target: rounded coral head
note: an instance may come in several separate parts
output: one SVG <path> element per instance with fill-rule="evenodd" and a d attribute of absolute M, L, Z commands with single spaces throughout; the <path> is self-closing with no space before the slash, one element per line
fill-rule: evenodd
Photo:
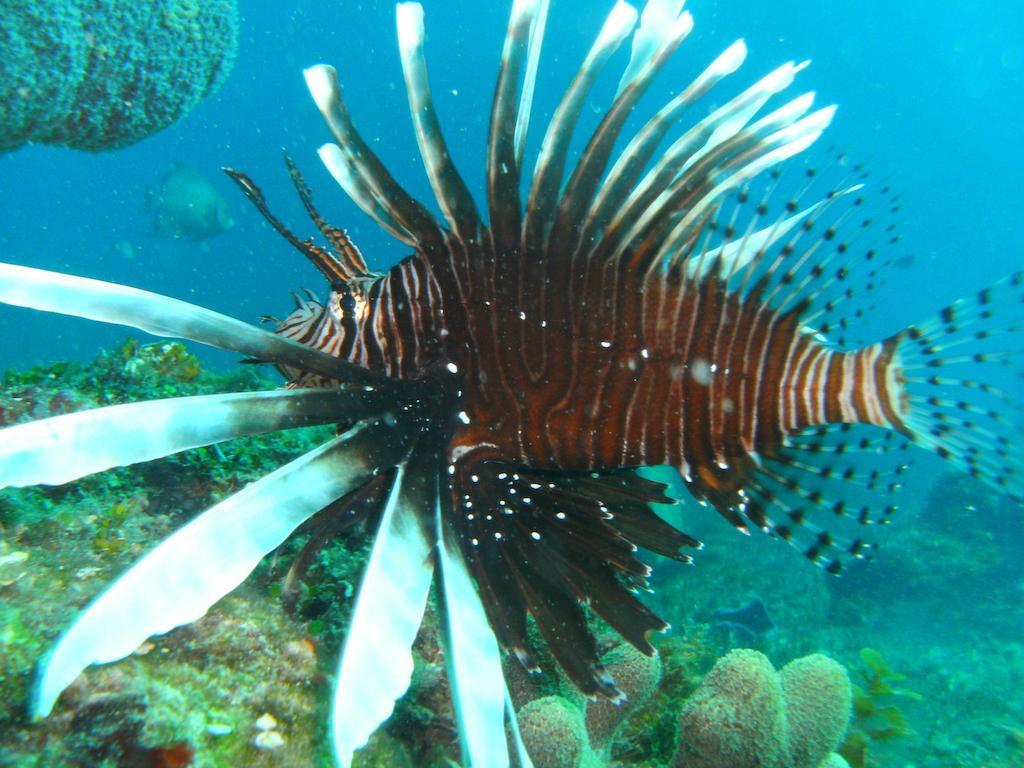
<path fill-rule="evenodd" d="M 772 664 L 763 654 L 753 650 L 739 649 L 730 652 L 719 660 L 684 706 L 680 716 L 680 745 L 675 764 L 677 768 L 784 768 L 786 756 L 786 730 L 782 684 Z"/>
<path fill-rule="evenodd" d="M 576 768 L 589 748 L 582 712 L 563 697 L 554 695 L 536 699 L 523 706 L 516 715 L 522 739 L 535 768 Z"/>
<path fill-rule="evenodd" d="M 794 766 L 807 766 L 816 768 L 826 760 L 843 738 L 852 713 L 852 693 L 851 684 L 845 668 L 830 658 L 821 654 L 813 654 L 790 662 L 780 672 L 786 707 L 790 755 Z"/>
<path fill-rule="evenodd" d="M 842 764 L 829 763 L 833 751 L 844 735 L 851 712 L 851 686 L 844 668 L 828 657 L 816 654 L 795 660 L 778 673 L 764 654 L 745 649 L 732 651 L 719 660 L 684 706 L 680 716 L 680 744 L 674 768 L 825 768 L 838 768 Z"/>
<path fill-rule="evenodd" d="M 17 3 L 0 15 L 0 40 L 13 41 L 4 50 L 5 77 L 0 80 L 0 103 L 8 108 L 0 126 L 0 152 L 14 149 L 26 142 L 51 144 L 89 151 L 104 151 L 126 146 L 162 130 L 194 109 L 200 101 L 219 87 L 230 73 L 236 53 L 239 24 L 235 0 L 104 0 L 98 3 L 81 0 L 36 0 L 30 3 Z"/>
<path fill-rule="evenodd" d="M 627 643 L 623 643 L 609 652 L 603 659 L 606 669 L 624 696 L 624 701 L 614 702 L 601 698 L 587 703 L 586 710 L 586 724 L 592 747 L 599 750 L 609 747 L 613 737 L 627 717 L 649 700 L 656 690 L 662 678 L 662 665 L 659 655 L 648 656 Z"/>

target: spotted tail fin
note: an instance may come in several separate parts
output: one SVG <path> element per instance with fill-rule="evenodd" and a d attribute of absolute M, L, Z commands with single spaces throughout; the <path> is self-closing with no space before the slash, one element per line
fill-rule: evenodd
<path fill-rule="evenodd" d="M 951 304 L 925 323 L 910 327 L 896 337 L 907 411 L 906 426 L 916 443 L 931 450 L 989 486 L 1019 502 L 1024 502 L 1024 454 L 1020 447 L 1024 434 L 1024 406 L 1018 397 L 1024 372 L 1024 272 L 1018 272 L 994 285 Z"/>
<path fill-rule="evenodd" d="M 1019 504 L 1024 502 L 1024 456 L 1019 447 L 1024 436 L 1024 405 L 1012 395 L 1019 391 L 1024 369 L 1024 273 L 1018 273 L 947 307 L 925 322 L 911 327 L 884 342 L 842 355 L 845 373 L 836 379 L 833 417 L 824 403 L 819 426 L 801 426 L 798 413 L 809 408 L 810 380 L 825 381 L 826 375 L 810 375 L 816 365 L 805 365 L 804 383 L 791 391 L 804 394 L 804 407 L 793 396 L 782 411 L 795 417 L 780 448 L 761 454 L 734 508 L 715 504 L 738 527 L 746 531 L 746 522 L 788 542 L 828 572 L 838 574 L 849 560 L 870 557 L 876 545 L 864 526 L 886 525 L 895 513 L 903 475 L 913 457 L 907 445 L 925 447 Z M 838 357 L 832 357 L 832 367 L 839 372 Z"/>

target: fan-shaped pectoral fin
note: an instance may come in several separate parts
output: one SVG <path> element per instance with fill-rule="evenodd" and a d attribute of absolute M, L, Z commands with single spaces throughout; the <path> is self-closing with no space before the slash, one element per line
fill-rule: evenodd
<path fill-rule="evenodd" d="M 239 585 L 264 556 L 281 544 L 300 524 L 321 509 L 373 477 L 378 466 L 395 464 L 407 447 L 405 428 L 390 426 L 383 419 L 361 423 L 347 433 L 302 456 L 209 509 L 158 545 L 93 601 L 64 634 L 41 664 L 31 708 L 33 718 L 47 716 L 62 691 L 89 665 L 116 661 L 132 653 L 145 639 L 199 619 L 215 602 Z"/>

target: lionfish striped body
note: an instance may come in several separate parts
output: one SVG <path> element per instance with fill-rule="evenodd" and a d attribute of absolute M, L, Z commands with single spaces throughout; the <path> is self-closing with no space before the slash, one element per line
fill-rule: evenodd
<path fill-rule="evenodd" d="M 636 647 L 653 654 L 649 633 L 667 628 L 635 595 L 651 571 L 637 556 L 640 548 L 684 561 L 699 542 L 665 522 L 650 506 L 669 497 L 635 470 L 656 464 L 676 467 L 691 493 L 745 532 L 750 524 L 793 543 L 832 573 L 870 548 L 856 526 L 888 519 L 907 443 L 919 443 L 1017 500 L 1022 496 L 1021 458 L 1010 447 L 1022 427 L 1014 402 L 998 387 L 1020 325 L 1020 274 L 942 310 L 933 320 L 872 344 L 850 336 L 876 278 L 876 256 L 862 172 L 824 191 L 810 168 L 788 182 L 780 167 L 814 143 L 833 118 L 833 108 L 812 110 L 813 94 L 802 94 L 766 111 L 766 104 L 789 87 L 804 65 L 789 62 L 666 140 L 683 115 L 744 61 L 744 44 L 732 45 L 625 142 L 619 138 L 644 91 L 693 26 L 680 0 L 649 0 L 642 14 L 618 2 L 550 120 L 532 175 L 525 171 L 524 146 L 548 2 L 515 0 L 503 50 L 488 140 L 486 218 L 451 162 L 432 103 L 423 56 L 422 10 L 415 2 L 398 5 L 399 40 L 414 129 L 445 225 L 400 187 L 356 130 L 344 106 L 334 69 L 321 65 L 306 71 L 307 84 L 337 143 L 321 147 L 320 158 L 355 203 L 413 252 L 383 275 L 372 274 L 348 235 L 324 222 L 294 164 L 287 162 L 295 187 L 328 247 L 298 238 L 271 213 L 261 192 L 243 173 L 227 170 L 272 226 L 312 261 L 331 285 L 327 300 L 296 296 L 297 308 L 270 333 L 155 294 L 11 265 L 0 265 L 0 300 L 210 343 L 277 366 L 289 381 L 285 390 L 143 403 L 59 417 L 0 431 L 0 484 L 63 483 L 93 472 L 257 432 L 322 422 L 344 425 L 337 438 L 214 507 L 164 542 L 97 599 L 65 634 L 42 669 L 33 713 L 46 715 L 61 692 L 88 664 L 122 658 L 146 637 L 198 618 L 296 528 L 317 513 L 355 512 L 378 530 L 340 663 L 331 717 L 337 759 L 345 766 L 409 686 L 412 647 L 436 569 L 446 652 L 465 762 L 478 766 L 507 766 L 506 719 L 517 732 L 502 673 L 499 644 L 534 670 L 528 616 L 570 679 L 586 694 L 620 695 L 601 664 L 584 605 Z M 632 36 L 632 52 L 617 94 L 570 170 L 569 146 L 591 87 L 616 50 Z M 855 532 L 825 530 L 825 519 Z M 513 738 L 522 765 L 530 760 Z"/>
<path fill-rule="evenodd" d="M 664 275 L 654 290 L 630 284 L 626 292 L 641 299 L 602 309 L 595 301 L 543 303 L 535 300 L 538 286 L 527 286 L 523 297 L 509 296 L 484 274 L 469 291 L 433 271 L 429 259 L 414 255 L 360 289 L 333 293 L 325 305 L 307 298 L 275 331 L 279 334 L 394 378 L 422 378 L 446 364 L 457 373 L 463 425 L 456 425 L 448 456 L 453 461 L 506 460 L 541 469 L 577 471 L 617 469 L 666 464 L 682 469 L 688 483 L 697 475 L 712 487 L 719 487 L 718 474 L 734 475 L 735 462 L 776 451 L 785 437 L 810 427 L 838 423 L 863 423 L 903 430 L 893 342 L 851 351 L 831 349 L 805 332 L 795 316 L 768 311 L 726 289 L 721 281 Z"/>

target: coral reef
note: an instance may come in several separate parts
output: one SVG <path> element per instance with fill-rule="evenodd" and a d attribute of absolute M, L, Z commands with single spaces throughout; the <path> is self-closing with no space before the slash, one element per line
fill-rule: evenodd
<path fill-rule="evenodd" d="M 621 729 L 631 716 L 641 710 L 658 689 L 662 679 L 662 661 L 659 655 L 648 657 L 626 643 L 614 647 L 603 656 L 604 665 L 624 695 L 624 699 L 616 703 L 605 699 L 583 700 L 576 691 L 566 690 L 561 694 L 551 694 L 532 699 L 519 708 L 517 715 L 524 743 L 536 768 L 589 768 L 608 764 L 613 744 Z M 512 685 L 516 685 L 517 678 L 511 674 Z"/>
<path fill-rule="evenodd" d="M 851 709 L 851 685 L 842 666 L 820 653 L 797 659 L 777 672 L 767 657 L 753 650 L 734 650 L 718 661 L 696 690 L 678 687 L 671 672 L 678 649 L 668 645 L 669 676 L 664 677 L 661 656 L 649 658 L 623 643 L 604 655 L 605 666 L 628 697 L 620 706 L 605 700 L 581 701 L 570 693 L 541 695 L 520 707 L 518 715 L 526 747 L 537 768 L 597 768 L 609 766 L 670 764 L 684 768 L 846 768 L 845 760 L 832 752 L 844 736 Z M 678 723 L 679 738 L 673 729 L 671 750 L 660 750 L 652 743 L 644 744 L 642 733 L 656 730 L 658 718 L 667 716 Z"/>
<path fill-rule="evenodd" d="M 518 716 L 524 742 L 535 766 L 553 768 L 594 768 L 605 765 L 634 763 L 647 764 L 653 750 L 651 743 L 645 747 L 633 739 L 622 739 L 627 723 L 643 718 L 653 697 L 657 694 L 662 698 L 652 715 L 653 721 L 677 708 L 679 699 L 670 695 L 672 684 L 664 685 L 662 655 L 646 656 L 625 642 L 611 648 L 602 658 L 605 667 L 625 697 L 617 703 L 605 699 L 585 700 L 574 690 L 566 686 L 557 694 L 542 695 L 529 701 L 518 709 Z M 509 676 L 514 698 L 521 697 L 530 689 L 511 669 Z M 612 756 L 613 748 L 619 742 L 640 754 Z M 657 722 L 645 722 L 637 725 L 645 731 L 657 731 Z"/>
<path fill-rule="evenodd" d="M 851 714 L 852 695 L 851 684 L 845 669 L 835 661 L 819 653 L 791 661 L 780 672 L 788 733 L 788 747 L 790 763 L 795 766 L 817 766 L 825 762 L 844 736 Z"/>
<path fill-rule="evenodd" d="M 286 571 L 313 534 L 302 531 L 259 567 L 248 582 L 199 621 L 145 642 L 132 657 L 116 664 L 92 667 L 65 692 L 52 715 L 36 725 L 27 721 L 33 669 L 60 629 L 120 571 L 156 541 L 213 503 L 325 439 L 329 426 L 251 437 L 97 475 L 63 486 L 4 490 L 0 497 L 0 766 L 134 767 L 139 768 L 250 766 L 332 768 L 324 726 L 331 674 L 351 613 L 351 597 L 365 563 L 368 534 L 361 529 L 347 530 L 318 549 L 289 605 L 282 601 Z M 179 395 L 273 388 L 279 384 L 249 366 L 224 375 L 208 371 L 179 343 L 142 344 L 130 339 L 86 365 L 63 363 L 21 371 L 7 371 L 0 378 L 0 424 L 6 425 L 100 405 Z M 412 687 L 389 722 L 359 754 L 353 766 L 448 766 L 457 750 L 434 613 L 430 609 L 414 651 L 416 664 Z"/>
<path fill-rule="evenodd" d="M 321 635 L 310 632 L 316 617 L 323 623 L 347 621 L 343 593 L 332 603 L 300 599 L 297 618 L 286 614 L 272 594 L 283 569 L 268 561 L 248 585 L 220 603 L 215 612 L 193 624 L 147 642 L 130 658 L 119 664 L 92 668 L 66 692 L 53 716 L 34 726 L 26 720 L 33 668 L 60 628 L 120 570 L 161 536 L 213 501 L 305 449 L 321 436 L 300 429 L 289 435 L 254 437 L 245 444 L 189 452 L 170 459 L 122 469 L 64 486 L 6 490 L 0 497 L 0 748 L 0 765 L 115 766 L 330 765 L 323 728 L 325 657 L 329 666 L 334 657 L 326 638 L 342 632 L 332 626 Z M 250 370 L 228 376 L 209 373 L 179 344 L 140 345 L 131 340 L 88 365 L 63 364 L 4 374 L 0 383 L 0 423 L 9 424 L 104 404 L 176 394 L 196 394 L 235 388 L 252 389 L 276 386 Z M 341 580 L 356 580 L 362 563 L 359 541 L 344 540 L 338 548 L 353 551 L 347 560 L 331 549 L 331 562 Z M 267 714 L 276 724 L 260 731 L 257 724 Z"/>
<path fill-rule="evenodd" d="M 230 72 L 237 44 L 238 22 L 235 0 L 157 0 L 143 3 L 126 0 L 10 0 L 0 15 L 0 58 L 4 63 L 4 75 L 0 82 L 0 151 L 9 151 L 27 142 L 52 144 L 90 151 L 102 151 L 125 146 L 163 129 L 192 110 L 207 95 L 217 89 Z"/>
<path fill-rule="evenodd" d="M 681 743 L 675 764 L 679 768 L 713 768 L 724 765 L 742 768 L 783 768 L 786 755 L 786 727 L 782 686 L 774 667 L 764 654 L 750 650 L 736 650 L 723 657 L 708 674 L 700 687 L 687 702 L 680 716 Z"/>
<path fill-rule="evenodd" d="M 743 649 L 730 652 L 715 665 L 700 687 L 686 703 L 680 716 L 680 744 L 675 763 L 676 768 L 808 768 L 836 763 L 831 755 L 845 731 L 851 709 L 851 686 L 843 668 L 827 657 L 817 654 L 793 661 L 777 674 L 769 659 L 756 651 Z"/>

